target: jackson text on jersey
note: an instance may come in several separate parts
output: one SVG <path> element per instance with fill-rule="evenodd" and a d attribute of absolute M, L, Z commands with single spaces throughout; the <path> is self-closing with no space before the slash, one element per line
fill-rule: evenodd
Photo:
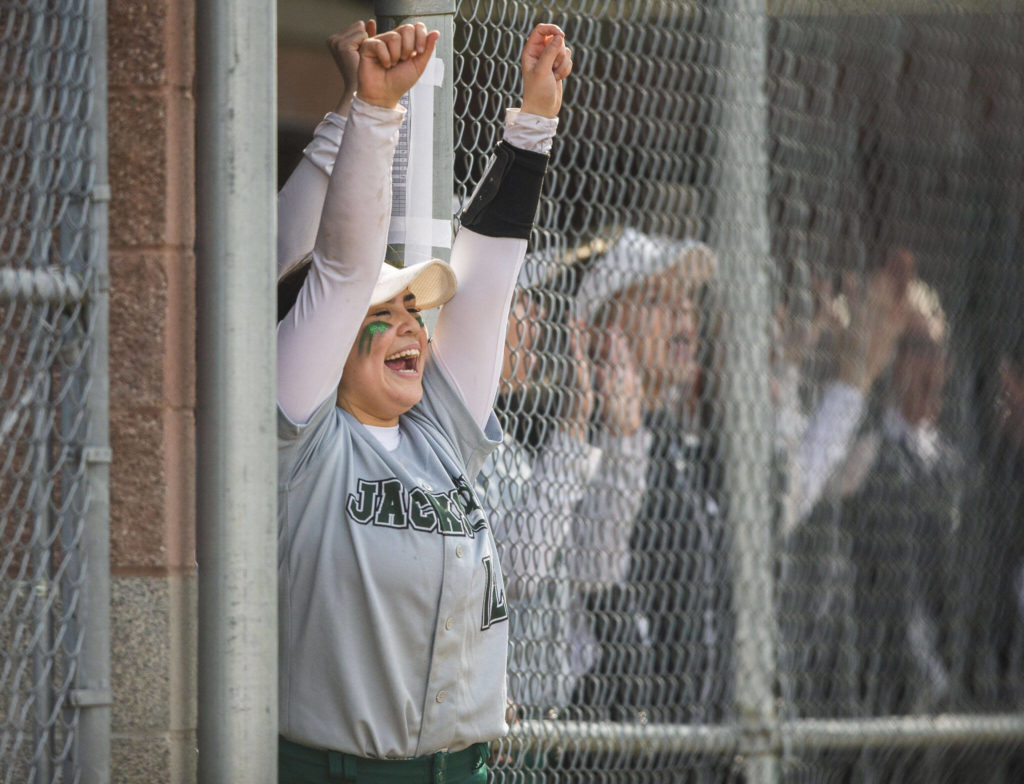
<path fill-rule="evenodd" d="M 483 510 L 463 476 L 459 476 L 454 482 L 455 487 L 447 493 L 432 493 L 421 487 L 406 488 L 397 477 L 375 480 L 358 479 L 356 493 L 349 493 L 346 504 L 346 509 L 351 519 L 360 524 L 392 529 L 410 529 L 425 533 L 437 533 L 447 536 L 473 537 L 487 527 Z M 495 575 L 490 556 L 482 559 L 486 575 L 485 596 L 481 630 L 486 630 L 496 623 L 508 620 L 508 609 L 500 579 Z"/>
<path fill-rule="evenodd" d="M 472 537 L 486 526 L 484 513 L 464 477 L 460 476 L 454 482 L 455 488 L 446 493 L 432 493 L 421 487 L 406 488 L 398 478 L 372 480 L 358 479 L 356 492 L 348 495 L 346 507 L 349 516 L 357 523 L 396 529 L 410 528 L 425 533 L 439 533 L 443 535 Z"/>

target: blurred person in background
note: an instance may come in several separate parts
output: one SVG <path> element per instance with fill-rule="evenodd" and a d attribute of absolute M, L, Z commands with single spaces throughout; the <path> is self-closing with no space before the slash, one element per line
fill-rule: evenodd
<path fill-rule="evenodd" d="M 1009 491 L 1008 512 L 1004 519 L 1018 523 L 1024 522 L 1024 368 L 1007 356 L 1002 359 L 999 369 L 999 380 L 1000 390 L 997 405 L 997 419 L 999 423 L 1000 441 L 997 449 L 993 450 L 998 456 L 997 462 L 1005 479 L 997 484 Z M 1011 583 L 1018 616 L 1018 623 L 1009 625 L 1016 628 L 1009 633 L 1018 635 L 1018 643 L 998 646 L 1005 651 L 1024 649 L 1019 640 L 1022 629 L 1020 621 L 1024 619 L 1024 554 L 1022 554 L 1024 538 L 1017 526 L 1010 526 L 1009 530 L 1017 546 L 1012 551 Z M 1024 681 L 1020 676 L 1024 669 L 1024 662 L 1017 662 L 1017 692 L 1010 696 L 1010 703 L 1019 708 L 1024 694 L 1020 689 Z M 1003 666 L 1010 663 L 1004 659 Z"/>
<path fill-rule="evenodd" d="M 872 388 L 893 361 L 897 341 L 905 328 L 909 311 L 909 292 L 915 264 L 912 252 L 899 247 L 890 251 L 881 266 L 864 279 L 852 274 L 844 275 L 841 290 L 837 295 L 819 281 L 815 286 L 815 305 L 779 311 L 774 393 L 777 423 L 776 475 L 778 479 L 779 518 L 777 522 L 778 561 L 777 588 L 780 636 L 779 647 L 783 703 L 801 717 L 850 715 L 854 711 L 854 666 L 849 656 L 852 612 L 852 566 L 847 542 L 828 503 L 818 506 L 852 449 L 867 413 Z M 804 415 L 800 385 L 805 382 L 804 369 L 818 354 L 824 355 L 832 377 L 826 381 L 810 413 Z"/>
<path fill-rule="evenodd" d="M 801 291 L 805 284 L 799 279 L 788 293 L 788 301 L 776 310 L 773 362 L 773 396 L 776 406 L 777 451 L 784 480 L 780 488 L 782 507 L 778 531 L 783 540 L 790 536 L 821 498 L 831 477 L 846 457 L 865 414 L 872 387 L 892 361 L 896 343 L 905 326 L 908 308 L 907 291 L 915 272 L 915 256 L 908 248 L 892 247 L 882 265 L 864 279 L 852 273 L 843 274 L 841 290 L 836 295 L 822 278 L 813 283 L 813 292 Z M 827 353 L 832 377 L 827 378 L 809 413 L 804 413 L 802 385 L 808 381 L 805 371 L 816 353 Z M 803 295 L 813 295 L 813 303 L 794 304 Z"/>
<path fill-rule="evenodd" d="M 995 519 L 1006 522 L 999 527 L 1001 535 L 996 540 L 995 552 L 1007 567 L 998 571 L 1006 575 L 994 592 L 996 605 L 1001 605 L 1008 594 L 1013 595 L 1015 615 L 1012 619 L 993 620 L 989 627 L 999 635 L 992 646 L 992 669 L 995 695 L 991 700 L 984 689 L 979 689 L 984 702 L 994 704 L 1001 709 L 1020 710 L 1024 707 L 1024 579 L 1024 465 L 1024 366 L 1006 355 L 1001 361 L 999 371 L 999 397 L 997 405 L 997 420 L 999 424 L 999 440 L 995 449 L 992 469 L 995 487 L 1001 488 L 1001 501 L 995 512 Z"/>
<path fill-rule="evenodd" d="M 505 576 L 510 619 L 509 690 L 516 718 L 549 719 L 564 717 L 579 679 L 593 663 L 589 632 L 571 567 L 574 519 L 578 506 L 594 493 L 613 487 L 625 498 L 632 489 L 613 455 L 605 456 L 611 441 L 594 442 L 591 429 L 598 420 L 615 433 L 630 428 L 625 422 L 631 415 L 639 422 L 636 395 L 606 395 L 614 376 L 595 366 L 587 350 L 588 333 L 571 314 L 571 301 L 553 286 L 542 283 L 517 292 L 509 322 L 497 408 L 507 434 L 480 474 L 481 498 L 491 513 Z M 511 768 L 533 770 L 550 767 L 546 754 L 507 755 L 502 761 Z"/>
<path fill-rule="evenodd" d="M 839 543 L 830 555 L 847 561 L 850 604 L 840 610 L 850 623 L 841 633 L 842 665 L 850 677 L 831 698 L 841 713 L 863 716 L 920 715 L 949 709 L 959 689 L 950 672 L 948 613 L 955 571 L 963 565 L 956 541 L 969 530 L 962 515 L 972 490 L 962 455 L 940 428 L 949 364 L 949 325 L 936 291 L 917 278 L 908 283 L 906 324 L 900 334 L 887 383 L 880 390 L 878 411 L 870 415 L 835 479 L 835 504 L 823 503 L 815 513 L 824 515 Z M 918 750 L 878 750 L 862 754 L 857 762 L 858 775 L 884 781 L 934 781 L 939 774 L 934 757 Z"/>
<path fill-rule="evenodd" d="M 505 556 L 514 623 L 517 601 L 523 622 L 512 644 L 512 691 L 531 701 L 522 707 L 521 715 L 590 720 L 650 721 L 703 711 L 726 682 L 729 640 L 716 630 L 729 624 L 714 617 L 717 598 L 729 592 L 717 510 L 699 489 L 699 477 L 687 466 L 680 421 L 693 425 L 693 394 L 699 376 L 696 297 L 714 269 L 714 257 L 704 245 L 648 236 L 627 229 L 613 242 L 595 241 L 548 281 L 520 293 L 509 325 L 502 399 L 509 436 L 484 479 L 490 502 L 506 511 L 494 515 L 506 529 Z M 590 781 L 615 762 L 603 752 L 551 754 L 541 763 L 562 780 Z M 643 509 L 659 509 L 659 504 L 675 504 L 650 523 L 651 532 L 639 539 L 639 530 L 649 525 Z M 681 637 L 696 660 L 686 663 L 674 654 Z M 668 460 L 692 483 L 688 486 L 667 467 Z M 650 482 L 662 483 L 652 497 Z"/>
<path fill-rule="evenodd" d="M 952 569 L 953 605 L 960 614 L 953 620 L 950 644 L 953 684 L 961 689 L 954 709 L 965 712 L 1018 713 L 1024 709 L 1024 366 L 1013 358 L 1024 349 L 1024 340 L 1016 346 L 1006 347 L 996 362 L 986 362 L 979 368 L 982 384 L 994 393 L 991 398 L 982 395 L 978 405 L 982 479 L 977 483 L 977 495 L 958 537 L 959 568 Z M 947 754 L 949 780 L 969 784 L 978 781 L 977 770 L 985 770 L 989 781 L 1024 781 L 1024 749 L 1019 745 L 1009 755 L 997 748 L 974 750 L 969 754 Z"/>
<path fill-rule="evenodd" d="M 605 443 L 605 457 L 617 462 L 626 487 L 597 487 L 579 505 L 574 525 L 575 556 L 571 565 L 586 605 L 593 665 L 579 685 L 576 702 L 582 718 L 627 721 L 710 722 L 728 708 L 731 623 L 728 542 L 716 504 L 706 490 L 694 397 L 700 376 L 697 308 L 700 291 L 711 278 L 716 260 L 709 249 L 699 243 L 646 235 L 628 229 L 584 271 L 577 297 L 578 312 L 591 327 L 595 368 L 621 380 L 594 401 L 597 409 L 615 399 L 632 414 L 615 430 L 600 422 L 591 437 Z"/>
<path fill-rule="evenodd" d="M 560 309 L 558 300 L 549 300 L 538 290 L 521 289 L 516 295 L 510 316 L 496 408 L 505 432 L 504 440 L 485 464 L 478 481 L 482 501 L 490 513 L 505 577 L 510 616 L 509 693 L 518 717 L 535 719 L 555 715 L 567 704 L 581 667 L 573 657 L 572 643 L 579 618 L 565 563 L 573 511 L 594 476 L 600 454 L 588 441 L 588 424 L 593 411 L 594 394 L 589 361 L 581 344 L 583 336 L 560 316 L 548 314 Z"/>
<path fill-rule="evenodd" d="M 939 650 L 938 627 L 943 587 L 938 575 L 945 564 L 951 537 L 958 532 L 963 504 L 963 460 L 939 428 L 948 371 L 948 323 L 936 292 L 918 279 L 910 283 L 907 323 L 898 341 L 880 422 L 859 437 L 838 479 L 844 526 L 851 538 L 855 585 L 857 651 L 861 659 L 860 699 L 865 710 L 887 715 L 936 709 L 950 692 L 949 676 Z"/>
<path fill-rule="evenodd" d="M 1024 366 L 1013 358 L 1022 355 L 1024 340 L 1013 344 L 1012 337 L 984 347 L 970 358 L 975 361 L 974 391 L 977 396 L 973 410 L 978 431 L 968 434 L 978 453 L 977 469 L 968 468 L 971 494 L 966 504 L 960 529 L 955 533 L 949 575 L 950 593 L 945 646 L 950 663 L 951 693 L 948 710 L 960 713 L 1019 713 L 1024 707 L 1024 495 Z M 950 749 L 940 759 L 943 780 L 957 784 L 974 784 L 979 781 L 994 782 L 1024 781 L 1024 747 L 1018 744 L 1012 749 L 997 745 Z"/>

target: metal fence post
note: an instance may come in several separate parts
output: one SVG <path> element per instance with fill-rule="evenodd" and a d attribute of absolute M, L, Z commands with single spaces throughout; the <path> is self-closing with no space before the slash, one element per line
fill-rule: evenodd
<path fill-rule="evenodd" d="M 107 784 L 111 781 L 110 748 L 111 707 L 110 677 L 109 442 L 108 310 L 109 306 L 108 212 L 109 199 L 107 121 L 107 0 L 93 0 L 91 4 L 91 53 L 93 80 L 89 120 L 92 181 L 89 188 L 90 230 L 86 275 L 91 274 L 87 309 L 91 337 L 89 350 L 86 443 L 82 457 L 85 464 L 87 512 L 83 550 L 85 576 L 81 625 L 82 647 L 72 704 L 80 709 L 76 755 L 82 784 Z"/>
<path fill-rule="evenodd" d="M 725 26 L 720 160 L 722 176 L 720 207 L 715 221 L 718 226 L 724 315 L 723 421 L 728 518 L 731 522 L 736 623 L 735 692 L 743 736 L 740 750 L 749 784 L 773 784 L 779 780 L 773 687 L 775 661 L 772 596 L 772 501 L 771 488 L 773 415 L 769 393 L 771 372 L 769 338 L 772 309 L 769 273 L 767 119 L 765 88 L 767 55 L 766 14 L 763 3 L 746 0 L 723 0 L 721 8 L 728 22 Z"/>
<path fill-rule="evenodd" d="M 386 31 L 406 22 L 423 22 L 429 29 L 437 29 L 441 35 L 435 50 L 435 58 L 439 60 L 443 69 L 438 90 L 433 90 L 432 175 L 432 206 L 430 224 L 422 223 L 415 227 L 409 226 L 410 231 L 433 237 L 430 243 L 430 256 L 446 260 L 450 258 L 452 199 L 454 183 L 453 80 L 453 60 L 455 0 L 374 0 L 374 13 L 381 31 Z M 410 139 L 409 125 L 406 121 L 395 157 L 400 166 L 404 155 L 408 157 L 410 146 L 415 140 Z M 399 248 L 400 259 L 388 260 L 405 262 L 404 248 Z M 415 237 L 420 243 L 427 244 L 425 239 Z M 400 201 L 396 193 L 396 205 Z M 410 262 L 420 260 L 414 257 Z"/>
<path fill-rule="evenodd" d="M 276 148 L 276 7 L 272 1 L 212 0 L 197 4 L 197 319 L 197 539 L 199 586 L 199 687 L 198 702 L 199 780 L 206 783 L 273 782 L 277 780 L 277 626 L 274 283 Z"/>

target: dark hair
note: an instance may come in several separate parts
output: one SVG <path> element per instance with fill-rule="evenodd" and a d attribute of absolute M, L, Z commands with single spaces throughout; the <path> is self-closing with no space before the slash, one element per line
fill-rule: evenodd
<path fill-rule="evenodd" d="M 309 272 L 311 265 L 311 260 L 306 260 L 292 270 L 282 279 L 277 283 L 277 322 L 282 321 L 294 305 L 303 284 Z"/>
<path fill-rule="evenodd" d="M 503 391 L 500 383 L 495 405 L 495 410 L 504 430 L 521 444 L 535 450 L 543 447 L 556 429 L 560 418 L 565 416 L 566 390 L 573 388 L 576 382 L 571 343 L 571 300 L 558 290 L 547 285 L 541 285 L 521 290 L 523 294 L 542 314 L 537 320 L 538 334 L 530 351 L 537 362 L 532 376 L 525 388 L 510 392 Z"/>

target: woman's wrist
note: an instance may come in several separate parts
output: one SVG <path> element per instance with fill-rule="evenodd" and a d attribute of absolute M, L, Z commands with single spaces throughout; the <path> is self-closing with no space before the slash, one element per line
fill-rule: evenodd
<path fill-rule="evenodd" d="M 346 90 L 341 97 L 333 113 L 344 117 L 350 109 L 356 92 Z"/>
<path fill-rule="evenodd" d="M 399 99 L 394 99 L 389 96 L 379 96 L 362 94 L 357 90 L 354 96 L 354 101 L 359 100 L 366 104 L 378 107 L 384 109 L 396 109 L 399 105 Z"/>
<path fill-rule="evenodd" d="M 557 111 L 553 113 L 541 106 L 533 104 L 525 100 L 522 103 L 521 111 L 524 113 L 530 114 L 548 119 L 557 119 Z"/>

